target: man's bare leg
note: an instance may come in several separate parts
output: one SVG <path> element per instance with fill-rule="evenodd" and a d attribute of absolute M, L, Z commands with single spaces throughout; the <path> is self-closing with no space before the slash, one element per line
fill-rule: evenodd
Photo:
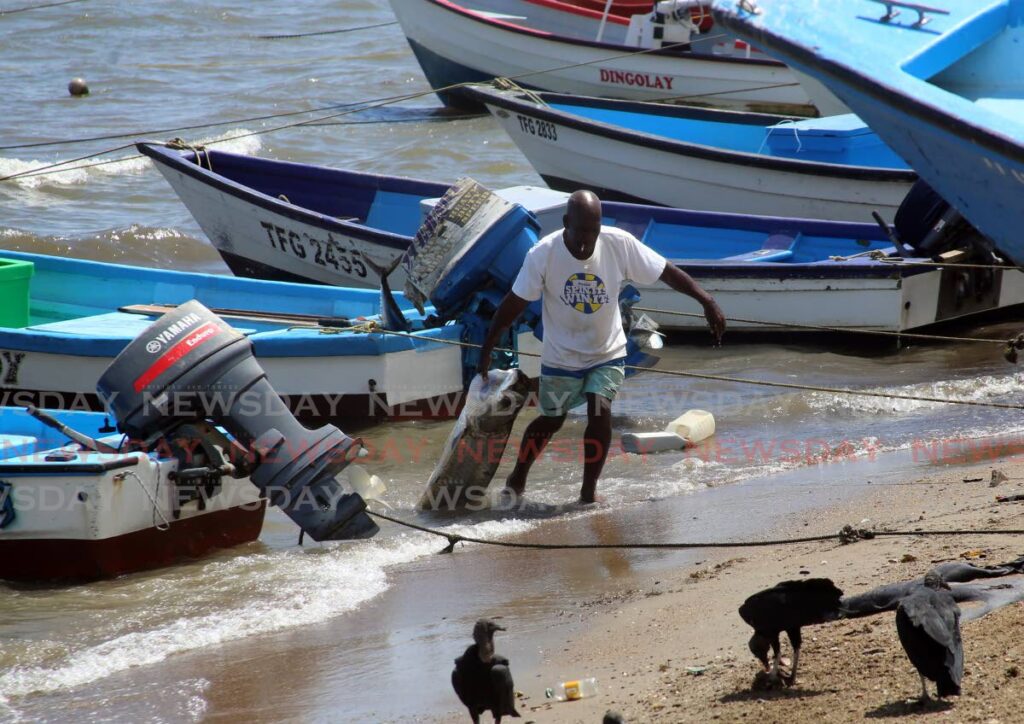
<path fill-rule="evenodd" d="M 532 421 L 525 430 L 520 446 L 515 467 L 506 482 L 506 486 L 520 496 L 525 490 L 526 481 L 530 468 L 541 454 L 553 435 L 561 428 L 566 418 L 565 414 L 557 417 L 541 415 Z"/>
<path fill-rule="evenodd" d="M 587 392 L 588 423 L 583 435 L 584 463 L 583 483 L 579 500 L 583 503 L 596 503 L 596 486 L 608 455 L 612 432 L 611 413 L 611 401 L 601 395 Z"/>

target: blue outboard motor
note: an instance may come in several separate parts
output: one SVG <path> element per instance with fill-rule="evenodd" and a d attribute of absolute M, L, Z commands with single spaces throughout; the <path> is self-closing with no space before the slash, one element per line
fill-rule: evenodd
<path fill-rule="evenodd" d="M 510 290 L 530 248 L 537 243 L 540 227 L 534 215 L 521 206 L 502 199 L 472 179 L 464 178 L 455 183 L 429 213 L 403 259 L 403 267 L 406 273 L 405 295 L 422 313 L 427 303 L 434 305 L 440 319 L 445 321 L 457 318 L 464 328 L 462 342 L 481 344 L 486 337 L 493 315 L 505 294 Z M 540 322 L 540 303 L 533 303 L 517 328 L 497 345 L 514 352 L 495 354 L 494 367 L 507 368 L 518 366 L 517 333 L 525 328 L 534 329 Z M 477 366 L 479 351 L 468 346 L 463 353 L 464 380 L 468 384 Z"/>
<path fill-rule="evenodd" d="M 450 188 L 429 213 L 401 262 L 406 273 L 405 295 L 422 313 L 427 303 L 434 305 L 442 322 L 456 318 L 464 325 L 463 342 L 480 345 L 486 337 L 494 314 L 505 295 L 510 291 L 528 252 L 538 241 L 540 225 L 532 213 L 521 206 L 502 199 L 472 179 L 463 178 Z M 498 368 L 518 367 L 517 334 L 525 328 L 532 330 L 538 339 L 542 339 L 541 302 L 530 304 L 520 322 L 497 346 L 514 351 L 510 353 L 495 353 L 492 365 Z M 464 380 L 468 385 L 478 365 L 479 350 L 468 346 L 463 353 Z M 648 364 L 650 359 L 631 339 L 627 362 L 634 365 Z M 624 291 L 628 297 L 636 292 L 631 287 Z"/>

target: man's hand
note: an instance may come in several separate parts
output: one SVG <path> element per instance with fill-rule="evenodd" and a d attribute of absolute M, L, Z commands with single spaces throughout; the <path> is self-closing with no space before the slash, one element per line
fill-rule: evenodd
<path fill-rule="evenodd" d="M 709 299 L 704 305 L 704 312 L 710 330 L 713 337 L 715 346 L 721 346 L 722 340 L 726 327 L 726 320 L 723 313 L 717 304 L 713 299 Z"/>
<path fill-rule="evenodd" d="M 486 384 L 491 361 L 492 349 L 488 346 L 485 345 L 480 351 L 480 355 L 477 370 Z"/>

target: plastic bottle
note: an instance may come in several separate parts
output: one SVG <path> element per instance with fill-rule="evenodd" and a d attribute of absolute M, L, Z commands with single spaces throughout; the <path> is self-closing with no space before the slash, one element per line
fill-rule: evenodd
<path fill-rule="evenodd" d="M 545 694 L 546 698 L 552 698 L 558 701 L 573 701 L 579 699 L 595 696 L 598 692 L 597 680 L 591 676 L 590 678 L 561 682 L 551 687 L 546 689 Z"/>
<path fill-rule="evenodd" d="M 707 411 L 694 409 L 688 411 L 667 425 L 666 431 L 676 434 L 694 444 L 698 443 L 711 436 L 715 433 L 715 421 L 713 415 Z"/>

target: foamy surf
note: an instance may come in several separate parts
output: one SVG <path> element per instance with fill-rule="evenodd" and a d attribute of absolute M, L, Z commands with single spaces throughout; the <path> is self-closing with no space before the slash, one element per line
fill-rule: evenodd
<path fill-rule="evenodd" d="M 1010 375 L 989 375 L 963 379 L 954 379 L 900 386 L 870 388 L 865 391 L 950 400 L 956 399 L 983 402 L 1020 403 L 1024 372 Z M 936 410 L 946 405 L 939 402 L 816 392 L 808 394 L 806 403 L 812 410 L 834 413 L 872 414 L 883 413 L 901 413 Z"/>
<path fill-rule="evenodd" d="M 224 561 L 212 562 L 190 578 L 188 596 L 181 597 L 181 580 L 158 580 L 157 589 L 140 598 L 146 601 L 146 609 L 120 615 L 121 619 L 144 628 L 69 650 L 60 662 L 47 665 L 20 664 L 0 675 L 0 702 L 30 694 L 49 693 L 73 689 L 130 669 L 157 663 L 169 657 L 243 638 L 322 622 L 350 611 L 383 593 L 389 587 L 387 569 L 432 554 L 438 551 L 438 538 L 420 532 L 350 545 L 335 545 L 240 556 Z M 515 519 L 445 527 L 446 531 L 468 536 L 491 537 L 522 533 L 536 524 Z M 189 612 L 207 605 L 213 610 L 195 616 Z M 164 620 L 146 626 L 147 617 L 163 616 Z M 231 605 L 241 597 L 244 605 Z M 153 584 L 142 581 L 140 587 Z"/>
<path fill-rule="evenodd" d="M 100 157 L 85 159 L 47 170 L 56 163 L 60 163 L 59 159 L 42 160 L 38 159 L 26 160 L 14 158 L 0 158 L 0 177 L 4 177 L 25 174 L 6 182 L 24 189 L 38 189 L 45 186 L 68 186 L 84 184 L 93 179 L 138 173 L 152 167 L 149 159 L 134 153 L 129 153 L 126 148 L 119 158 Z M 205 145 L 216 145 L 218 149 L 241 154 L 253 154 L 262 147 L 261 137 L 244 128 L 230 130 L 222 134 L 204 137 L 193 142 L 196 146 Z"/>

